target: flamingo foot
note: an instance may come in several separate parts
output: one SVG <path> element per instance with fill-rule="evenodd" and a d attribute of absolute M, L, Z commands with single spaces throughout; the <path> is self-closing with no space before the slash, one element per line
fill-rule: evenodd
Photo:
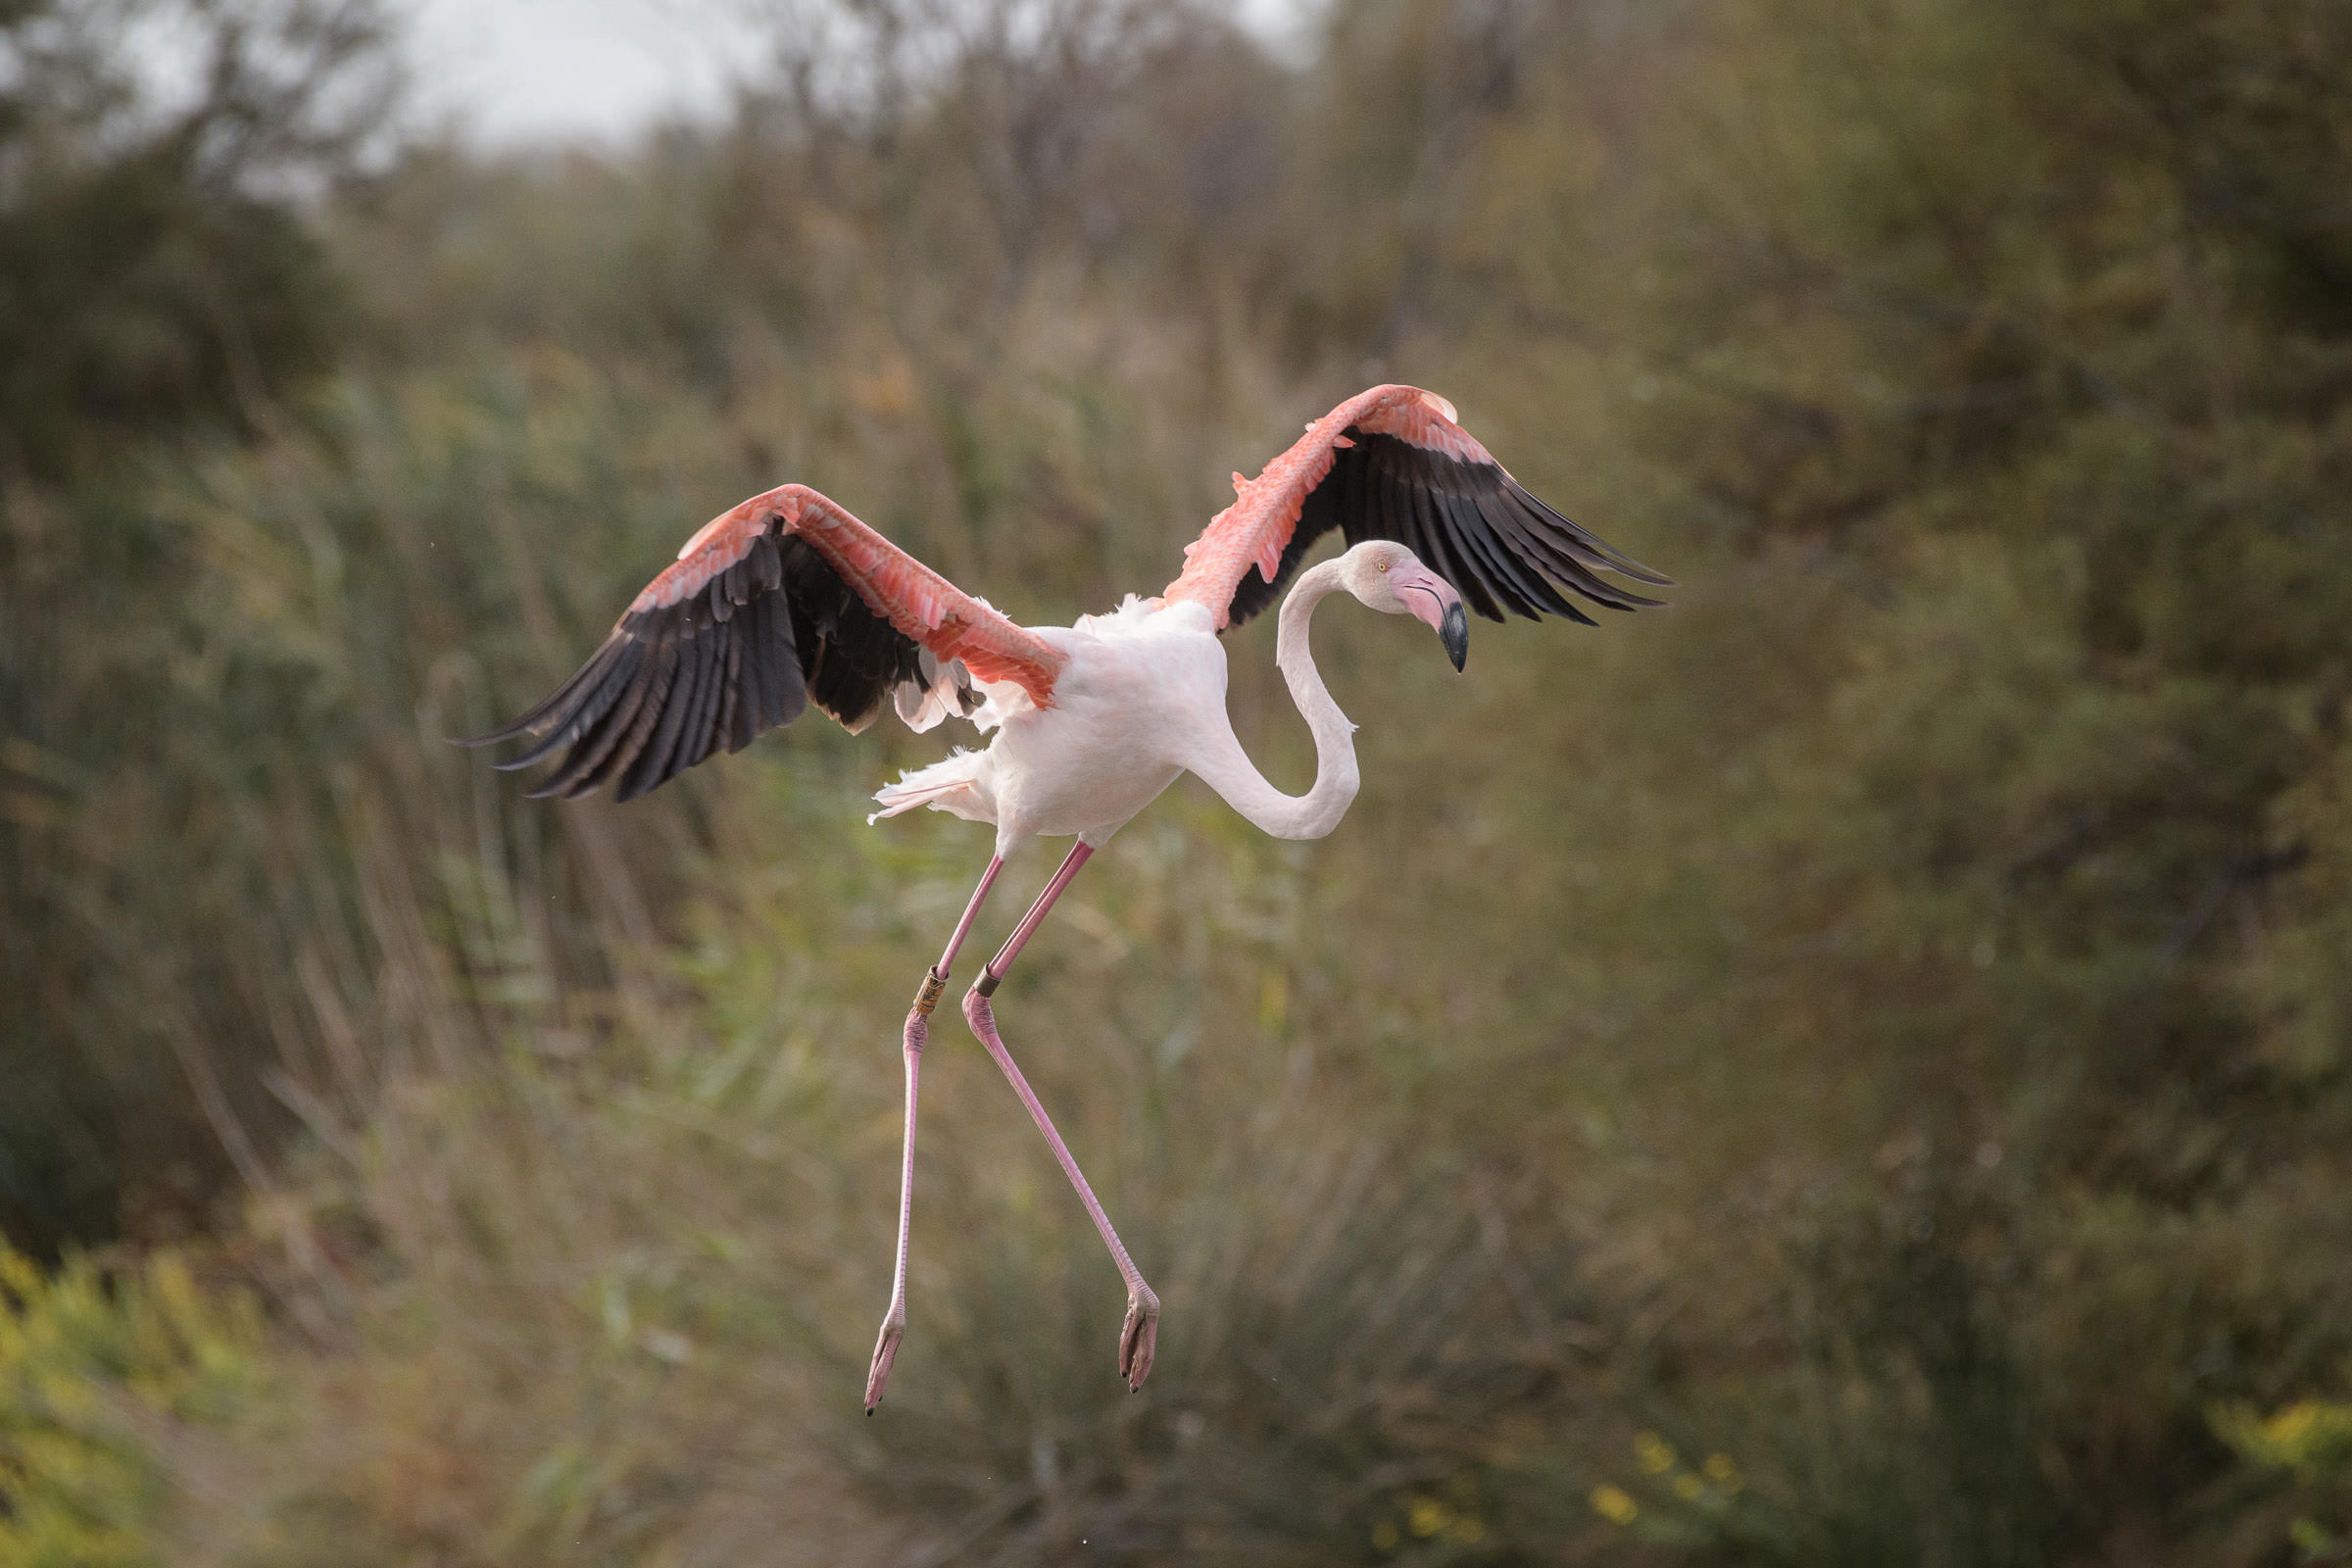
<path fill-rule="evenodd" d="M 1120 1340 L 1119 1370 L 1121 1378 L 1128 1383 L 1131 1393 L 1138 1392 L 1150 1375 L 1154 1357 L 1159 1302 L 1154 1293 L 1139 1281 L 1131 1294 Z"/>
<path fill-rule="evenodd" d="M 870 1368 L 864 1397 L 865 1412 L 870 1417 L 880 1402 L 905 1332 L 905 1318 L 903 1310 L 894 1309 L 883 1321 Z"/>

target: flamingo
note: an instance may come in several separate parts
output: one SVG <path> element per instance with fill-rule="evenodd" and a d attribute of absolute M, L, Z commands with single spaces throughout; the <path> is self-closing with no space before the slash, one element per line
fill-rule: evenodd
<path fill-rule="evenodd" d="M 815 707 L 858 733 L 889 704 L 918 733 L 955 714 L 995 735 L 984 750 L 956 752 L 879 790 L 870 822 L 923 806 L 996 827 L 994 851 L 937 962 L 924 972 L 904 1026 L 904 1127 L 895 1275 L 863 1396 L 869 1417 L 881 1399 L 903 1338 L 919 1077 L 931 1012 L 1006 858 L 1030 839 L 1073 837 L 1076 843 L 961 1001 L 963 1015 L 1046 1140 L 1108 1250 L 1129 1294 L 1118 1345 L 1119 1377 L 1139 1392 L 1153 1366 L 1160 1305 L 1002 1038 L 990 999 L 1087 858 L 1188 770 L 1267 834 L 1317 839 L 1338 825 L 1360 784 L 1349 721 L 1330 695 L 1308 652 L 1308 622 L 1320 601 L 1343 590 L 1375 612 L 1415 616 L 1435 630 L 1457 673 L 1467 659 L 1467 606 L 1487 618 L 1558 616 L 1594 624 L 1561 590 L 1617 611 L 1660 604 L 1598 576 L 1603 570 L 1652 586 L 1670 583 L 1536 499 L 1463 427 L 1446 400 L 1411 386 L 1382 385 L 1341 403 L 1252 479 L 1234 473 L 1235 499 L 1186 550 L 1183 570 L 1161 593 L 1063 626 L 1021 626 L 931 570 L 819 492 L 793 482 L 752 497 L 704 525 L 631 604 L 598 651 L 549 698 L 472 745 L 536 738 L 506 769 L 558 760 L 531 798 L 574 798 L 608 784 L 624 802 Z M 1296 577 L 1280 611 L 1276 662 L 1317 746 L 1315 782 L 1302 797 L 1283 795 L 1250 763 L 1226 715 L 1227 660 L 1217 634 L 1257 614 Z M 1301 572 L 1309 548 L 1337 527 L 1349 548 Z"/>

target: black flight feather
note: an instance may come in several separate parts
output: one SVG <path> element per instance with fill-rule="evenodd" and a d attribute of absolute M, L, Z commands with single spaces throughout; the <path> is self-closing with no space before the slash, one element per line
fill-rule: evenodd
<path fill-rule="evenodd" d="M 921 648 L 873 611 L 808 542 L 772 527 L 753 539 L 742 556 L 673 604 L 630 611 L 578 671 L 512 723 L 462 744 L 476 745 L 532 736 L 532 743 L 505 768 L 557 761 L 532 796 L 573 798 L 612 783 L 617 801 L 642 795 L 718 752 L 738 752 L 762 732 L 794 720 L 812 703 L 855 730 L 873 720 L 902 683 L 921 680 Z"/>
<path fill-rule="evenodd" d="M 1229 624 L 1239 624 L 1261 612 L 1278 598 L 1316 543 L 1336 528 L 1350 546 L 1375 538 L 1402 542 L 1462 594 L 1467 608 L 1490 619 L 1551 614 L 1592 624 L 1569 594 L 1617 611 L 1653 607 L 1661 602 L 1617 586 L 1597 574 L 1604 571 L 1651 585 L 1670 585 L 1671 579 L 1628 558 L 1526 491 L 1496 464 L 1467 462 L 1391 435 L 1368 434 L 1350 425 L 1325 478 L 1308 493 L 1271 583 L 1254 568 L 1245 573 L 1228 606 Z"/>

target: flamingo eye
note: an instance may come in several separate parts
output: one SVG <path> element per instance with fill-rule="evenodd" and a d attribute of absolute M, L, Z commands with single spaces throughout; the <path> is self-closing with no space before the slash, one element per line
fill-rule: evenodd
<path fill-rule="evenodd" d="M 1377 564 L 1378 570 L 1383 573 L 1390 571 L 1394 562 L 1389 558 L 1381 558 Z"/>

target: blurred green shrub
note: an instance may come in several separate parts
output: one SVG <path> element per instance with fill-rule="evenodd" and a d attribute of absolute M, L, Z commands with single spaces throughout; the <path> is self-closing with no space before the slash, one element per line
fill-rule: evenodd
<path fill-rule="evenodd" d="M 241 1415 L 263 1382 L 264 1328 L 250 1301 L 237 1295 L 201 1293 L 184 1262 L 170 1253 L 153 1254 L 131 1269 L 106 1268 L 78 1253 L 47 1273 L 23 1254 L 0 1246 L 0 1564 L 10 1568 L 135 1568 L 170 1561 L 163 1531 L 176 1494 L 168 1459 L 176 1426 L 226 1424 Z"/>
<path fill-rule="evenodd" d="M 2218 1406 L 2211 1415 L 2215 1432 L 2247 1462 L 2268 1469 L 2291 1472 L 2304 1483 L 2352 1478 L 2352 1406 L 2306 1399 L 2283 1407 L 2266 1417 L 2246 1403 Z"/>
<path fill-rule="evenodd" d="M 42 1252 L 114 1235 L 129 1206 L 198 1207 L 223 1168 L 217 1138 L 193 1115 L 154 1000 L 112 1008 L 134 971 L 186 941 L 184 920 L 161 936 L 122 916 L 104 855 L 71 842 L 96 781 L 130 771 L 164 784 L 176 708 L 171 671 L 192 563 L 178 530 L 152 506 L 154 446 L 276 422 L 335 358 L 352 300 L 314 222 L 312 198 L 379 122 L 390 81 L 382 15 L 371 0 L 270 0 L 239 6 L 142 0 L 18 0 L 0 7 L 0 1229 Z M 186 51 L 187 77 L 171 84 L 153 56 L 162 38 Z M 180 998 L 207 1020 L 183 1032 L 183 1043 L 216 1034 L 196 976 Z"/>
<path fill-rule="evenodd" d="M 76 476 L 134 437 L 180 434 L 192 425 L 246 426 L 303 377 L 330 365 L 348 299 L 299 200 L 377 127 L 391 84 L 384 17 L 374 0 L 271 0 L 234 8 L 142 0 L 17 0 L 0 11 L 0 495 L 31 478 L 54 484 Z M 172 85 L 128 38 L 137 27 L 174 28 L 189 79 Z"/>
<path fill-rule="evenodd" d="M 2352 1404 L 2307 1399 L 2285 1405 L 2266 1415 L 2249 1402 L 2219 1404 L 2208 1413 L 2213 1430 L 2248 1468 L 2272 1482 L 2269 1503 L 2254 1510 L 2254 1517 L 2276 1529 L 2283 1520 L 2283 1534 L 2304 1562 L 2340 1562 L 2352 1556 Z"/>
<path fill-rule="evenodd" d="M 270 1517 L 248 1557 L 293 1562 L 1358 1560 L 2246 1564 L 2333 1548 L 2343 1521 L 2295 1472 L 2231 1459 L 2207 1412 L 2312 1383 L 2346 1353 L 2352 1130 L 2347 575 L 2347 9 L 2328 0 L 1540 5 L 1508 0 L 1349 0 L 1299 73 L 1177 8 L 1108 7 L 1071 37 L 908 35 L 888 104 L 780 74 L 721 131 L 672 133 L 633 154 L 495 162 L 422 149 L 338 190 L 320 221 L 359 310 L 348 368 L 244 441 L 141 453 L 126 481 L 7 493 L 15 725 L 0 744 L 22 1057 L 87 1090 L 89 1114 L 11 1099 L 6 1175 L 74 1229 L 203 1203 L 233 1176 L 218 1153 L 173 1200 L 172 1165 L 226 1147 L 307 1389 L 253 1445 Z M 853 1399 L 886 1281 L 903 999 L 977 873 L 977 836 L 932 819 L 855 830 L 861 792 L 930 743 L 801 727 L 629 810 L 540 808 L 439 741 L 536 696 L 701 517 L 760 484 L 805 477 L 1017 614 L 1054 619 L 1152 584 L 1285 423 L 1388 377 L 1441 386 L 1522 477 L 1686 580 L 1672 611 L 1592 634 L 1495 627 L 1463 681 L 1360 616 L 1317 624 L 1317 649 L 1365 749 L 1365 792 L 1331 841 L 1271 846 L 1182 790 L 1111 845 L 1001 997 L 1006 1030 L 1169 1303 L 1159 1374 L 1133 1399 L 1105 1375 L 1118 1303 L 1091 1235 L 987 1064 L 943 1029 L 927 1069 L 909 1340 L 890 1407 L 868 1423 Z M 1232 638 L 1236 721 L 1278 778 L 1306 759 L 1257 625 Z"/>

